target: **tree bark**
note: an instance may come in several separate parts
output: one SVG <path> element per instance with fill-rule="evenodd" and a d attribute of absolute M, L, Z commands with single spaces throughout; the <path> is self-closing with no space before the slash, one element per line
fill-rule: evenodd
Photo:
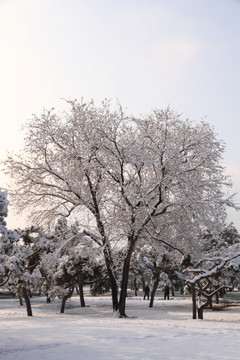
<path fill-rule="evenodd" d="M 23 303 L 22 298 L 19 294 L 19 298 L 18 296 L 19 300 L 20 307 L 21 306 L 23 306 Z"/>
<path fill-rule="evenodd" d="M 203 309 L 205 309 L 201 306 L 202 307 L 198 308 L 198 319 L 203 319 Z"/>
<path fill-rule="evenodd" d="M 22 289 L 24 299 L 26 304 L 27 314 L 28 316 L 32 316 L 32 310 L 30 301 L 26 287 L 23 286 Z"/>
<path fill-rule="evenodd" d="M 104 253 L 105 261 L 107 268 L 108 273 L 110 281 L 111 287 L 112 303 L 113 311 L 118 311 L 119 307 L 118 296 L 118 288 L 117 284 L 116 279 L 113 272 L 111 268 L 111 260 L 108 255 L 108 253 L 106 249 L 104 249 Z"/>
<path fill-rule="evenodd" d="M 142 288 L 144 292 L 145 286 L 145 280 L 142 276 Z"/>
<path fill-rule="evenodd" d="M 85 307 L 85 302 L 83 288 L 83 281 L 79 281 L 79 289 L 80 303 L 81 307 Z"/>
<path fill-rule="evenodd" d="M 88 171 L 86 169 L 85 173 L 88 183 L 93 203 L 93 205 L 94 211 L 92 208 L 91 211 L 95 217 L 97 225 L 99 232 L 101 235 L 103 240 L 104 250 L 104 256 L 106 265 L 110 280 L 112 293 L 112 301 L 113 311 L 117 311 L 118 309 L 118 288 L 116 280 L 113 272 L 111 267 L 112 263 L 111 249 L 108 245 L 107 239 L 105 233 L 104 225 L 101 219 L 101 216 L 98 202 L 97 197 L 97 193 L 96 188 L 94 188 L 93 184 L 89 175 Z"/>
<path fill-rule="evenodd" d="M 131 256 L 133 252 L 135 245 L 135 243 L 132 239 L 126 258 L 124 259 L 123 274 L 122 273 L 121 289 L 119 303 L 119 311 L 120 317 L 127 317 L 125 310 L 126 306 L 127 290 L 129 274 L 130 264 Z"/>
<path fill-rule="evenodd" d="M 193 283 L 191 286 L 192 302 L 192 318 L 195 319 L 197 318 L 197 313 L 196 298 L 196 293 L 195 286 Z"/>
<path fill-rule="evenodd" d="M 203 311 L 206 307 L 207 309 L 207 306 L 211 304 L 211 296 L 210 296 L 206 299 L 205 303 L 202 304 L 198 309 L 198 319 L 203 319 Z"/>
<path fill-rule="evenodd" d="M 72 295 L 74 291 L 74 283 L 71 288 L 69 290 L 68 294 L 63 297 L 61 304 L 60 313 L 64 313 L 65 309 L 65 306 L 67 299 L 71 298 Z"/>
<path fill-rule="evenodd" d="M 208 296 L 205 291 L 204 293 L 202 290 L 203 289 L 199 289 L 201 295 L 205 297 L 206 299 L 205 303 L 200 306 L 198 310 L 198 317 L 199 319 L 203 319 L 203 310 L 209 306 L 212 310 L 213 308 L 212 303 L 212 299 L 214 295 L 218 294 L 222 287 L 221 287 L 217 289 L 216 289 L 211 293 Z"/>
<path fill-rule="evenodd" d="M 157 273 L 155 279 L 152 291 L 151 292 L 151 297 L 149 305 L 150 308 L 154 307 L 153 306 L 154 299 L 157 288 L 159 283 L 160 273 L 161 272 Z"/>
<path fill-rule="evenodd" d="M 137 292 L 138 292 L 137 280 L 135 276 L 134 281 L 134 288 L 135 296 L 139 295 L 138 294 Z"/>
<path fill-rule="evenodd" d="M 65 305 L 67 300 L 69 297 L 67 294 L 66 296 L 64 296 L 62 300 L 61 305 L 60 313 L 64 313 L 65 309 Z"/>

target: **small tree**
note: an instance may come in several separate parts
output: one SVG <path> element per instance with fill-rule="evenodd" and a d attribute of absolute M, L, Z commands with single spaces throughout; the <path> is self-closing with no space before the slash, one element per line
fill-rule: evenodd
<path fill-rule="evenodd" d="M 212 305 L 212 300 L 213 296 L 217 294 L 220 290 L 224 288 L 229 287 L 229 283 L 225 273 L 225 281 L 221 282 L 220 281 L 216 281 L 216 277 L 223 276 L 223 273 L 230 270 L 233 269 L 239 273 L 240 245 L 240 244 L 234 244 L 227 248 L 221 247 L 218 251 L 214 250 L 210 251 L 201 259 L 193 266 L 193 261 L 187 269 L 188 278 L 186 278 L 186 282 L 191 289 L 193 306 L 193 319 L 196 319 L 196 314 L 198 309 L 198 318 L 203 320 L 203 310 L 207 307 Z M 199 300 L 201 295 L 205 300 L 205 302 L 199 302 L 197 307 L 196 298 L 196 294 Z M 238 260 L 236 263 L 236 258 Z"/>
<path fill-rule="evenodd" d="M 98 264 L 98 260 L 100 257 L 100 251 L 94 244 L 91 238 L 79 232 L 79 229 L 77 225 L 69 227 L 65 219 L 63 219 L 58 221 L 55 231 L 56 242 L 54 250 L 41 258 L 41 268 L 44 275 L 45 273 L 45 280 L 48 285 L 48 290 L 51 296 L 57 296 L 62 299 L 62 302 L 60 312 L 63 313 L 65 309 L 66 302 L 72 295 L 77 284 L 80 290 L 80 295 L 81 305 L 85 307 L 85 303 L 83 295 L 83 284 L 88 278 L 94 274 L 94 267 Z"/>

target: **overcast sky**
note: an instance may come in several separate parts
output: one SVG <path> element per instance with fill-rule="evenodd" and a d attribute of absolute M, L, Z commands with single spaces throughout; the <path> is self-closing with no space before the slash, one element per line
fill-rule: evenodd
<path fill-rule="evenodd" d="M 236 200 L 240 205 L 240 100 L 240 1 L 235 0 L 67 0 L 0 0 L 0 97 L 1 135 L 0 158 L 6 157 L 6 151 L 17 151 L 22 142 L 21 125 L 35 113 L 40 114 L 43 108 L 55 107 L 60 110 L 64 104 L 62 98 L 69 99 L 84 97 L 87 101 L 93 98 L 97 102 L 104 98 L 111 98 L 115 104 L 117 98 L 131 115 L 150 113 L 153 108 L 164 108 L 169 105 L 178 112 L 193 120 L 199 121 L 203 118 L 213 126 L 220 139 L 226 143 L 226 152 L 223 160 L 228 174 L 232 176 L 233 192 L 238 192 Z M 231 210 L 229 218 L 240 231 L 240 213 Z M 19 218 L 14 217 L 10 207 L 8 226 L 16 227 L 21 225 Z M 4 187 L 6 179 L 0 174 L 0 187 Z"/>

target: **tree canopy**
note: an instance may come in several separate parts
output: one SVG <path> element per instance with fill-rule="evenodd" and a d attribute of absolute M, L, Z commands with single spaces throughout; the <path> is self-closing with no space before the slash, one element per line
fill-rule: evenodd
<path fill-rule="evenodd" d="M 53 109 L 43 112 L 41 116 L 35 116 L 26 126 L 25 148 L 21 156 L 10 156 L 6 162 L 7 168 L 16 185 L 12 195 L 18 209 L 31 209 L 32 221 L 43 224 L 55 224 L 60 217 L 68 217 L 73 213 L 77 215 L 81 228 L 103 249 L 107 268 L 111 279 L 114 308 L 119 310 L 121 316 L 125 316 L 125 307 L 126 293 L 131 256 L 139 239 L 146 242 L 150 238 L 161 239 L 162 233 L 166 242 L 195 247 L 198 234 L 207 230 L 215 234 L 220 233 L 225 223 L 227 205 L 233 205 L 231 198 L 225 198 L 224 187 L 231 185 L 224 174 L 221 162 L 224 149 L 222 142 L 218 140 L 212 128 L 205 122 L 195 123 L 189 120 L 182 120 L 180 116 L 169 108 L 162 110 L 155 110 L 149 115 L 137 118 L 126 115 L 120 105 L 113 111 L 108 101 L 103 101 L 100 107 L 92 102 L 68 101 L 70 110 L 60 115 Z M 114 270 L 113 247 L 121 247 L 124 251 L 120 299 L 118 304 L 116 274 Z"/>

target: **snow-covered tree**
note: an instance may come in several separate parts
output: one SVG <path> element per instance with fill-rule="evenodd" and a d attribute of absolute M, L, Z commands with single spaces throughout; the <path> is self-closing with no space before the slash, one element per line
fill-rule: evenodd
<path fill-rule="evenodd" d="M 149 232 L 155 238 L 160 236 L 163 227 L 167 224 L 173 227 L 180 217 L 184 217 L 190 228 L 198 234 L 201 229 L 208 229 L 212 232 L 220 232 L 225 221 L 225 206 L 231 203 L 231 199 L 224 199 L 223 185 L 229 185 L 220 162 L 224 147 L 217 139 L 211 127 L 205 122 L 196 124 L 188 120 L 181 120 L 179 115 L 170 109 L 154 111 L 151 115 L 137 119 L 125 115 L 121 107 L 111 112 L 109 102 L 105 101 L 98 107 L 92 102 L 88 103 L 73 101 L 69 101 L 70 111 L 60 116 L 53 111 L 44 111 L 40 117 L 35 116 L 28 125 L 23 156 L 9 157 L 6 163 L 9 172 L 16 182 L 16 191 L 12 193 L 19 209 L 33 208 L 32 216 L 37 221 L 53 222 L 60 216 L 68 216 L 73 212 L 78 213 L 81 224 L 85 231 L 98 245 L 102 246 L 112 289 L 113 309 L 119 310 L 120 316 L 126 317 L 125 309 L 131 256 L 139 240 L 148 239 Z M 116 278 L 112 249 L 119 244 L 123 247 L 125 256 L 123 262 L 120 297 L 118 303 Z"/>
<path fill-rule="evenodd" d="M 36 288 L 39 288 L 39 282 L 41 279 L 41 272 L 40 274 L 38 263 L 33 260 L 34 256 L 34 250 L 22 242 L 21 235 L 16 231 L 7 230 L 5 219 L 3 218 L 7 216 L 7 210 L 8 204 L 6 191 L 5 193 L 0 190 L 0 264 L 1 276 L 3 280 L 3 284 L 7 284 L 7 287 L 13 292 L 19 295 L 23 295 L 25 300 L 28 316 L 32 316 L 32 312 L 30 300 L 28 294 L 28 290 Z"/>
<path fill-rule="evenodd" d="M 217 239 L 208 233 L 204 238 L 203 247 L 201 252 L 201 256 L 196 257 L 196 255 L 185 257 L 182 262 L 183 268 L 186 267 L 185 273 L 186 275 L 186 282 L 191 290 L 193 306 L 193 318 L 196 319 L 196 314 L 198 309 L 198 318 L 203 319 L 203 310 L 208 306 L 212 306 L 212 299 L 214 295 L 217 296 L 220 290 L 231 287 L 234 279 L 238 284 L 239 280 L 240 260 L 240 243 L 238 242 L 231 245 L 222 238 Z M 199 302 L 197 307 L 196 296 L 198 294 L 198 299 L 204 298 L 206 300 Z M 225 230 L 222 234 L 226 234 Z"/>
<path fill-rule="evenodd" d="M 62 301 L 60 313 L 64 312 L 66 301 L 71 297 L 76 286 L 79 286 L 80 293 L 81 305 L 84 306 L 83 287 L 84 283 L 91 277 L 94 275 L 94 269 L 101 264 L 101 252 L 99 247 L 94 246 L 92 239 L 81 232 L 76 224 L 68 226 L 65 219 L 60 219 L 55 229 L 55 239 L 56 237 L 55 247 L 52 251 L 42 257 L 40 265 L 41 266 L 41 270 L 44 275 L 45 280 L 43 284 L 43 290 L 53 297 L 58 296 Z"/>
<path fill-rule="evenodd" d="M 238 231 L 234 225 L 233 223 L 229 223 L 225 228 L 222 234 L 222 236 L 224 240 L 227 244 L 232 245 L 240 242 L 240 235 Z"/>
<path fill-rule="evenodd" d="M 12 247 L 19 239 L 18 235 L 14 232 L 7 229 L 7 224 L 5 220 L 8 214 L 8 205 L 9 203 L 7 199 L 7 192 L 0 189 L 0 265 L 1 281 L 2 283 L 6 283 L 11 273 L 11 271 L 4 267 L 8 260 L 8 256 Z"/>
<path fill-rule="evenodd" d="M 166 265 L 169 261 L 168 254 L 169 256 L 169 251 L 162 246 L 154 242 L 149 242 L 149 244 L 144 244 L 139 250 L 137 247 L 133 254 L 133 258 L 135 258 L 135 263 L 137 259 L 137 267 L 148 279 L 148 283 L 152 285 L 150 287 L 151 291 L 151 297 L 149 307 L 153 306 L 154 297 L 159 284 L 160 278 L 161 273 L 163 272 Z"/>

